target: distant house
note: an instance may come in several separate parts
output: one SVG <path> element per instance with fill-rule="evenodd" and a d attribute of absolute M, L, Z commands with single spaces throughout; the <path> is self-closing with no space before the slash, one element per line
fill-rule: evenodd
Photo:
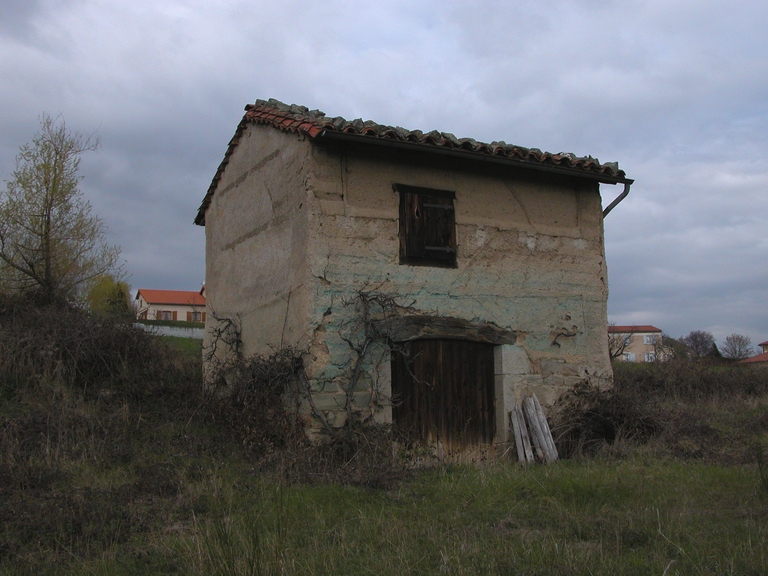
<path fill-rule="evenodd" d="M 608 326 L 608 332 L 612 355 L 618 353 L 615 359 L 631 362 L 655 362 L 658 346 L 661 342 L 662 330 L 652 325 L 629 325 L 619 326 Z"/>
<path fill-rule="evenodd" d="M 202 288 L 200 292 L 192 291 L 138 289 L 135 299 L 137 303 L 137 318 L 140 319 L 197 322 L 206 322 L 206 300 Z"/>
<path fill-rule="evenodd" d="M 762 353 L 757 355 L 740 361 L 739 364 L 759 363 L 763 363 L 768 362 L 768 340 L 757 345 L 762 349 Z"/>

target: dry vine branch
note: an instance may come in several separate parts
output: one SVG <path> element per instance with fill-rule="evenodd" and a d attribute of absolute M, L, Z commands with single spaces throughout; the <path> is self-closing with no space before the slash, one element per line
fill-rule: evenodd
<path fill-rule="evenodd" d="M 341 302 L 344 307 L 352 307 L 354 314 L 339 326 L 339 337 L 349 348 L 351 357 L 345 376 L 337 384 L 344 395 L 344 404 L 340 408 L 345 411 L 346 419 L 344 426 L 334 427 L 325 415 L 317 408 L 311 384 L 301 359 L 295 364 L 294 377 L 296 387 L 306 400 L 311 415 L 318 420 L 326 433 L 335 438 L 351 433 L 355 426 L 368 420 L 369 418 L 360 419 L 355 406 L 355 393 L 366 373 L 366 366 L 371 360 L 372 349 L 381 344 L 387 349 L 407 356 L 407 350 L 393 341 L 382 320 L 391 320 L 413 311 L 412 305 L 402 305 L 397 302 L 397 295 L 379 292 L 362 287 L 350 298 Z M 224 376 L 228 372 L 237 373 L 239 368 L 251 360 L 243 356 L 240 317 L 230 318 L 221 316 L 212 311 L 211 316 L 216 322 L 209 330 L 209 343 L 205 350 L 204 358 L 210 372 L 220 385 L 232 378 Z M 385 398 L 378 384 L 378 378 L 371 382 L 371 401 L 378 405 L 382 400 L 392 402 L 392 398 Z M 298 351 L 294 351 L 298 359 L 301 355 Z"/>
<path fill-rule="evenodd" d="M 216 322 L 209 330 L 209 344 L 204 349 L 204 363 L 215 370 L 221 368 L 221 365 L 227 363 L 227 359 L 222 359 L 218 353 L 221 352 L 220 345 L 224 345 L 227 349 L 223 350 L 224 358 L 229 357 L 235 360 L 243 360 L 241 329 L 242 323 L 239 315 L 236 315 L 234 319 L 218 315 L 215 311 L 211 310 L 210 315 Z"/>
<path fill-rule="evenodd" d="M 350 336 L 339 335 L 341 339 L 347 344 L 354 357 L 348 377 L 342 386 L 345 393 L 345 411 L 348 417 L 345 425 L 348 429 L 355 423 L 353 416 L 354 393 L 364 372 L 365 363 L 369 360 L 369 352 L 374 344 L 383 344 L 389 349 L 405 354 L 401 347 L 394 343 L 389 332 L 382 328 L 386 323 L 381 321 L 396 318 L 413 311 L 413 303 L 402 305 L 397 302 L 397 294 L 385 293 L 374 290 L 370 291 L 365 286 L 355 292 L 354 298 L 343 301 L 343 306 L 354 308 L 355 314 L 353 318 L 341 326 Z M 376 382 L 372 382 L 372 400 L 378 402 L 381 392 Z"/>

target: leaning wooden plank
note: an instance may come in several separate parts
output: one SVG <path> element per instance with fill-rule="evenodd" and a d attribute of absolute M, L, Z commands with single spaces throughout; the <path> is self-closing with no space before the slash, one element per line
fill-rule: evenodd
<path fill-rule="evenodd" d="M 546 462 L 547 458 L 542 440 L 543 436 L 538 423 L 537 417 L 533 403 L 530 397 L 523 400 L 523 408 L 528 426 L 531 432 L 531 436 L 537 457 L 542 461 Z"/>
<path fill-rule="evenodd" d="M 517 418 L 522 440 L 525 457 L 527 462 L 534 462 L 535 460 L 529 436 L 521 406 L 516 404 L 514 409 L 516 418 Z"/>
<path fill-rule="evenodd" d="M 549 448 L 548 452 L 550 453 L 551 462 L 557 460 L 559 456 L 549 425 L 540 403 L 536 395 L 534 393 L 532 397 L 534 405 L 539 418 L 540 426 L 544 435 L 545 442 Z"/>
<path fill-rule="evenodd" d="M 545 430 L 549 428 L 545 418 L 542 422 L 543 412 L 539 413 L 536 409 L 536 405 L 534 399 L 530 397 L 525 400 L 524 405 L 526 409 L 526 415 L 530 420 L 530 427 L 538 440 L 543 456 L 542 460 L 547 463 L 555 462 L 556 458 L 556 452 L 553 443 L 551 446 L 547 441 L 547 436 Z"/>
<path fill-rule="evenodd" d="M 516 416 L 516 412 L 514 410 L 509 412 L 509 416 L 512 424 L 518 458 L 521 463 L 526 463 L 526 459 L 523 447 L 522 439 L 519 422 Z"/>

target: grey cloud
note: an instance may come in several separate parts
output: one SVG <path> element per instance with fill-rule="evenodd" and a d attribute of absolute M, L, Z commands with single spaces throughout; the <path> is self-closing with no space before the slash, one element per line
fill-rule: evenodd
<path fill-rule="evenodd" d="M 271 96 L 350 118 L 358 117 L 425 130 L 437 129 L 488 141 L 501 139 L 524 146 L 591 155 L 619 163 L 636 182 L 629 197 L 606 219 L 606 245 L 611 293 L 608 312 L 619 323 L 653 323 L 677 336 L 695 329 L 712 329 L 720 339 L 731 331 L 748 332 L 756 342 L 768 339 L 768 316 L 764 305 L 768 283 L 768 208 L 763 200 L 768 160 L 768 63 L 768 38 L 763 33 L 768 5 L 734 6 L 725 11 L 717 3 L 557 1 L 544 5 L 503 2 L 283 2 L 169 2 L 73 0 L 69 2 L 3 3 L 0 7 L 0 80 L 0 178 L 8 179 L 18 146 L 32 138 L 40 111 L 61 112 L 72 129 L 101 134 L 103 149 L 83 161 L 83 188 L 109 228 L 111 241 L 122 245 L 134 286 L 196 289 L 203 276 L 203 230 L 190 223 L 247 102 Z M 619 191 L 606 185 L 603 199 L 612 199 Z"/>
<path fill-rule="evenodd" d="M 4 0 L 0 5 L 0 35 L 8 35 L 18 40 L 28 42 L 34 37 L 34 30 L 32 22 L 33 18 L 42 8 L 42 0 Z"/>

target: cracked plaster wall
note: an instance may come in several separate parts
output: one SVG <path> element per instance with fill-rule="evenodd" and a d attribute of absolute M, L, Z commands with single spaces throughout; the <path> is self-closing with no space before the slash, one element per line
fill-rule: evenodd
<path fill-rule="evenodd" d="M 491 323 L 520 332 L 514 352 L 506 352 L 506 358 L 518 357 L 515 367 L 496 359 L 499 420 L 506 427 L 503 411 L 525 394 L 535 391 L 544 404 L 550 404 L 564 391 L 585 378 L 601 379 L 611 375 L 605 336 L 607 291 L 600 194 L 597 184 L 579 184 L 551 178 L 525 179 L 503 170 L 469 171 L 439 163 L 427 164 L 398 159 L 336 153 L 315 146 L 311 166 L 317 180 L 311 203 L 310 236 L 315 238 L 309 254 L 315 304 L 309 314 L 312 326 L 324 322 L 323 332 L 311 340 L 312 377 L 328 382 L 342 376 L 349 357 L 349 347 L 338 335 L 351 320 L 350 311 L 340 304 L 352 298 L 354 290 L 369 289 L 397 295 L 399 300 L 421 312 Z M 398 222 L 399 195 L 392 190 L 393 182 L 455 191 L 458 250 L 457 269 L 399 265 Z M 389 393 L 389 364 L 385 361 L 380 365 L 383 397 Z M 331 389 L 326 394 L 338 396 L 342 392 Z"/>
<path fill-rule="evenodd" d="M 206 293 L 208 310 L 221 317 L 237 318 L 241 324 L 245 355 L 263 353 L 282 345 L 306 345 L 310 293 L 308 265 L 308 227 L 309 211 L 305 199 L 310 145 L 302 139 L 272 129 L 256 126 L 245 130 L 224 172 L 206 214 Z M 205 345 L 210 345 L 210 330 L 216 321 L 212 314 L 208 313 Z"/>

